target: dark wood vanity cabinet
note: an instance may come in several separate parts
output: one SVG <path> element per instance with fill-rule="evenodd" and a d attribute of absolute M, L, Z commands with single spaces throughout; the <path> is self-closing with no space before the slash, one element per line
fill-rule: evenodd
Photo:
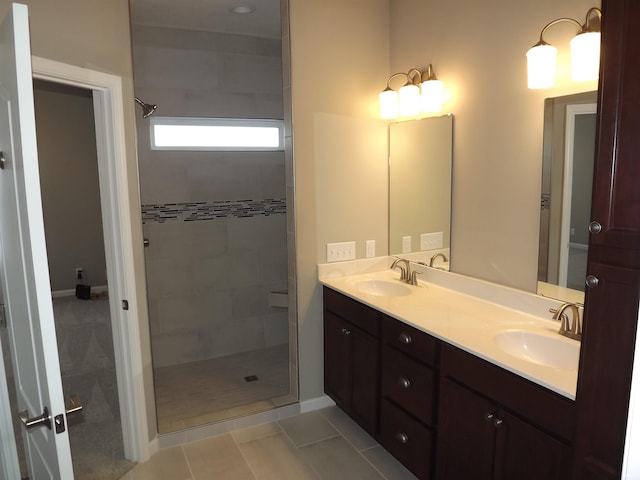
<path fill-rule="evenodd" d="M 444 480 L 459 478 L 519 480 L 534 479 L 565 479 L 571 472 L 572 451 L 571 447 L 575 414 L 573 402 L 456 348 L 444 344 L 442 358 L 442 375 L 440 395 L 437 478 Z"/>
<path fill-rule="evenodd" d="M 380 316 L 379 312 L 334 291 L 324 288 L 324 391 L 346 412 L 373 436 L 377 436 L 379 429 L 380 382 L 379 378 L 380 364 L 380 353 L 379 330 Z"/>
<path fill-rule="evenodd" d="M 439 342 L 429 335 L 390 317 L 382 316 L 382 381 L 381 428 L 380 443 L 413 473 L 420 479 L 433 478 L 436 438 L 438 372 L 437 367 Z"/>
<path fill-rule="evenodd" d="M 444 342 L 330 289 L 324 287 L 324 343 L 325 391 L 339 406 L 370 433 L 396 458 L 421 480 L 436 478 L 443 480 L 472 479 L 526 480 L 531 479 L 566 479 L 571 473 L 572 451 L 575 423 L 575 406 L 573 401 Z"/>

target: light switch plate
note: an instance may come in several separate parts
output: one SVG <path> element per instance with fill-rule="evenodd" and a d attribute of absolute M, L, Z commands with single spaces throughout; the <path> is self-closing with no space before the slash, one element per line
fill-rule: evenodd
<path fill-rule="evenodd" d="M 366 258 L 370 258 L 375 257 L 375 240 L 367 240 L 366 243 Z"/>
<path fill-rule="evenodd" d="M 410 253 L 411 251 L 411 236 L 406 236 L 402 237 L 402 253 Z"/>
<path fill-rule="evenodd" d="M 331 243 L 327 244 L 327 261 L 328 263 L 341 261 L 354 260 L 356 256 L 355 252 L 356 248 L 355 241 L 347 242 Z"/>
<path fill-rule="evenodd" d="M 420 237 L 420 250 L 430 250 L 439 249 L 443 248 L 443 232 L 433 232 L 435 233 L 421 234 Z"/>

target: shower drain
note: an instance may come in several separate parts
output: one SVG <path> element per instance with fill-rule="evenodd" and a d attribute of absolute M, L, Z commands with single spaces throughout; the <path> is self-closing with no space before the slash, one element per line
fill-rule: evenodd
<path fill-rule="evenodd" d="M 250 376 L 245 376 L 244 379 L 247 382 L 251 382 L 259 380 L 257 375 L 248 375 Z"/>

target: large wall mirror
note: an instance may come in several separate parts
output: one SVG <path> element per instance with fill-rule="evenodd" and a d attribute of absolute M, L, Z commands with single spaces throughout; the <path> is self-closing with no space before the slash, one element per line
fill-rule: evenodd
<path fill-rule="evenodd" d="M 389 133 L 389 254 L 427 263 L 436 253 L 444 253 L 437 258 L 437 267 L 448 269 L 450 240 L 451 214 L 452 152 L 453 115 L 445 115 L 389 124 Z"/>
<path fill-rule="evenodd" d="M 567 301 L 583 303 L 587 260 L 588 230 L 590 215 L 594 160 L 597 101 L 596 91 L 545 99 L 544 115 L 543 166 L 540 219 L 540 229 L 537 290 L 539 294 Z"/>

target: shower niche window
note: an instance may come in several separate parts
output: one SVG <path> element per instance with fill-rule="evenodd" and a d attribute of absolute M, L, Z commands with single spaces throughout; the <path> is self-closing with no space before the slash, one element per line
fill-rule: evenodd
<path fill-rule="evenodd" d="M 215 2 L 180 2 L 180 15 L 162 13 L 162 3 L 151 9 L 145 8 L 148 2 L 131 0 L 132 40 L 135 95 L 157 108 L 149 116 L 137 111 L 138 162 L 145 251 L 149 319 L 158 431 L 167 433 L 263 411 L 297 401 L 295 312 L 289 311 L 287 297 L 290 293 L 287 237 L 287 171 L 282 147 L 284 110 L 282 52 L 278 0 L 261 1 L 262 8 L 272 10 L 265 18 L 277 19 L 271 32 L 225 31 L 226 26 L 238 24 L 238 19 L 223 18 L 230 13 Z M 160 147 L 150 133 L 152 126 L 210 124 L 216 119 L 231 123 L 277 127 L 277 147 L 271 148 L 216 149 L 199 147 Z M 181 23 L 168 27 L 167 17 Z"/>
<path fill-rule="evenodd" d="M 284 150 L 284 124 L 283 120 L 258 119 L 200 118 L 164 117 L 157 117 L 150 120 L 151 148 L 155 150 L 190 150 L 213 151 L 259 151 Z"/>

